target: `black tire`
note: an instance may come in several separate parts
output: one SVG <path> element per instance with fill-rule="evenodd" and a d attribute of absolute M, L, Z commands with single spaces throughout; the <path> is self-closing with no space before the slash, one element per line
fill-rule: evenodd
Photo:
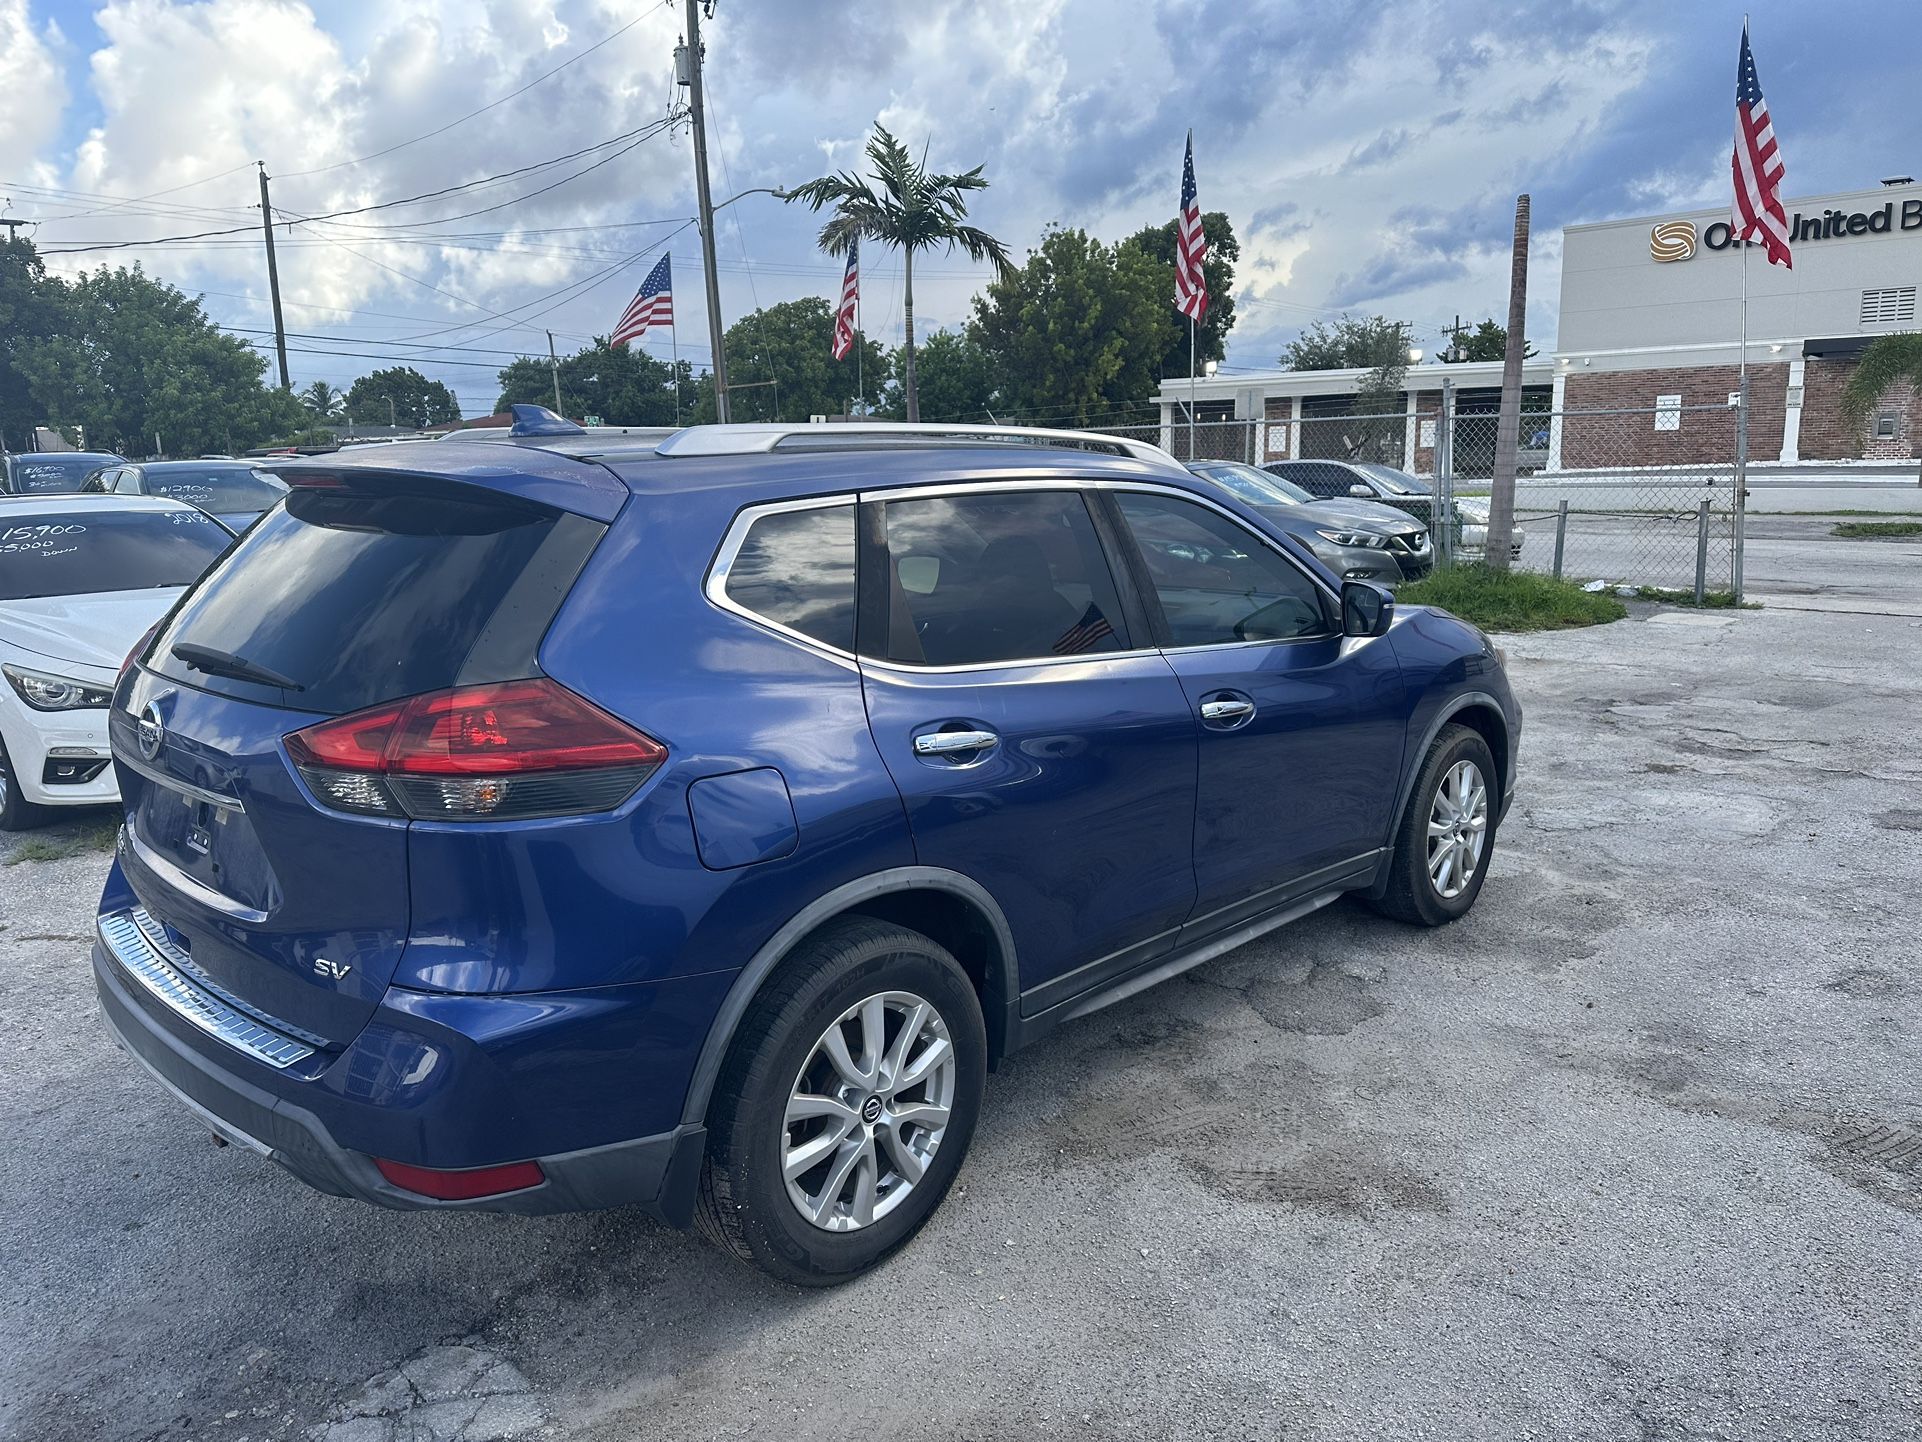
<path fill-rule="evenodd" d="M 51 818 L 51 809 L 28 802 L 22 795 L 3 741 L 0 741 L 0 830 L 9 832 L 30 829 L 47 823 Z"/>
<path fill-rule="evenodd" d="M 972 983 L 949 952 L 920 933 L 864 917 L 832 923 L 798 947 L 773 974 L 747 1012 L 719 1077 L 708 1113 L 709 1138 L 696 1211 L 696 1224 L 715 1244 L 782 1280 L 802 1286 L 829 1286 L 850 1280 L 880 1263 L 909 1241 L 945 1195 L 965 1156 L 980 1111 L 988 1048 L 979 1000 Z M 920 1177 L 902 1191 L 890 1210 L 856 1230 L 828 1231 L 809 1220 L 789 1193 L 782 1162 L 790 1141 L 787 1102 L 807 1069 L 824 1064 L 816 1049 L 835 1020 L 866 1000 L 887 993 L 906 993 L 930 1003 L 946 1029 L 955 1062 L 947 1118 Z M 869 1153 L 894 1167 L 878 1144 Z M 890 1038 L 898 1038 L 905 1025 L 895 1018 Z M 829 1191 L 824 1175 L 817 1196 Z M 823 1131 L 839 1123 L 823 1118 Z M 870 1119 L 866 1135 L 879 1135 Z"/>
<path fill-rule="evenodd" d="M 1405 923 L 1434 927 L 1457 920 L 1471 909 L 1485 880 L 1494 851 L 1502 785 L 1488 745 L 1480 734 L 1463 725 L 1445 725 L 1437 736 L 1418 775 L 1396 834 L 1385 894 L 1369 902 L 1378 912 Z M 1437 795 L 1458 764 L 1465 761 L 1477 767 L 1486 791 L 1486 821 L 1484 841 L 1464 884 L 1454 896 L 1443 895 L 1431 875 L 1428 828 Z"/>

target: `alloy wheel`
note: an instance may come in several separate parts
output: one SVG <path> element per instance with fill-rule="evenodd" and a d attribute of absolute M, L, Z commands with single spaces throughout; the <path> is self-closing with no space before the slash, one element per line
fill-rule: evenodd
<path fill-rule="evenodd" d="M 782 1167 L 789 1199 L 805 1219 L 826 1231 L 862 1230 L 897 1209 L 927 1172 L 948 1125 L 958 1079 L 957 1055 L 947 1024 L 931 1003 L 912 993 L 892 991 L 864 998 L 843 1012 L 813 1045 L 796 1078 L 786 1105 L 782 1141 Z"/>
<path fill-rule="evenodd" d="M 1479 766 L 1466 758 L 1451 765 L 1437 788 L 1427 826 L 1427 866 L 1430 882 L 1438 896 L 1448 901 L 1460 896 L 1478 872 L 1487 842 L 1488 808 L 1487 788 Z"/>

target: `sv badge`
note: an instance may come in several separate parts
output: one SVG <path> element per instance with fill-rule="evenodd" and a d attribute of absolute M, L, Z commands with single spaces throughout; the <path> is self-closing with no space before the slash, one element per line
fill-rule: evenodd
<path fill-rule="evenodd" d="M 352 969 L 350 964 L 343 964 L 324 958 L 316 958 L 311 966 L 314 974 L 337 981 L 343 979 Z"/>

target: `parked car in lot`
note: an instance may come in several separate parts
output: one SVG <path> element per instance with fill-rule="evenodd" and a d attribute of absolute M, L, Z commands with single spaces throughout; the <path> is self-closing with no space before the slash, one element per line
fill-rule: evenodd
<path fill-rule="evenodd" d="M 1258 509 L 1265 518 L 1309 548 L 1333 573 L 1345 580 L 1368 580 L 1388 585 L 1420 579 L 1433 568 L 1433 549 L 1426 526 L 1399 509 L 1370 501 L 1321 499 L 1277 475 L 1243 463 L 1224 461 L 1190 462 L 1187 468 Z"/>
<path fill-rule="evenodd" d="M 106 710 L 115 675 L 130 648 L 232 540 L 231 532 L 196 509 L 177 502 L 139 498 L 83 501 L 72 495 L 10 498 L 0 505 L 0 736 L 0 830 L 17 830 L 46 821 L 55 807 L 111 803 L 118 795 L 108 747 Z"/>
<path fill-rule="evenodd" d="M 189 461 L 165 461 L 109 465 L 90 474 L 80 489 L 84 493 L 159 496 L 197 506 L 236 531 L 246 527 L 287 493 L 287 485 L 274 475 L 249 461 L 205 459 Z"/>
<path fill-rule="evenodd" d="M 636 1203 L 795 1283 L 841 1282 L 905 1245 L 953 1183 L 976 1124 L 989 1068 L 1054 1029 L 1352 892 L 1406 922 L 1445 924 L 1474 904 L 1514 782 L 1521 716 L 1493 646 L 1463 621 L 1336 577 L 1264 515 L 1149 445 L 1075 433 L 839 425 L 702 427 L 626 452 L 566 432 L 484 444 L 369 448 L 285 469 L 291 494 L 236 543 L 127 661 L 109 715 L 127 822 L 98 909 L 94 967 L 105 1020 L 137 1060 L 219 1137 L 277 1161 L 319 1189 L 390 1207 L 541 1212 Z"/>
<path fill-rule="evenodd" d="M 1377 501 L 1399 508 L 1418 518 L 1425 526 L 1431 524 L 1435 498 L 1428 484 L 1406 472 L 1380 463 L 1324 460 L 1298 461 L 1271 462 L 1262 468 L 1292 482 L 1318 497 L 1347 497 Z M 1455 508 L 1460 528 L 1457 540 L 1465 553 L 1485 552 L 1489 506 L 1485 500 L 1456 497 Z M 1517 529 L 1512 538 L 1512 555 L 1520 556 L 1525 535 Z"/>
<path fill-rule="evenodd" d="M 114 453 L 92 452 L 40 452 L 18 453 L 0 453 L 0 495 L 33 495 L 78 492 L 89 475 L 103 466 L 121 462 L 123 458 Z"/>

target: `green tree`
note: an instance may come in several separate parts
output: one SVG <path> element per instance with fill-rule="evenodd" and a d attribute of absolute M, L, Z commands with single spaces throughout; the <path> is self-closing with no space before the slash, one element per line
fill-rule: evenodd
<path fill-rule="evenodd" d="M 804 421 L 812 414 L 843 415 L 862 384 L 875 396 L 888 377 L 887 357 L 875 340 L 862 336 L 858 377 L 855 350 L 838 362 L 831 354 L 834 314 L 825 298 L 806 297 L 751 312 L 726 330 L 725 339 L 730 368 L 730 419 L 738 421 Z M 711 385 L 704 387 L 693 420 L 702 424 L 716 419 Z"/>
<path fill-rule="evenodd" d="M 1844 388 L 1840 403 L 1841 414 L 1860 436 L 1870 415 L 1877 409 L 1884 395 L 1892 389 L 1906 386 L 1916 398 L 1922 399 L 1922 333 L 1909 332 L 1876 337 L 1864 350 Z"/>
<path fill-rule="evenodd" d="M 831 205 L 835 212 L 820 231 L 819 246 L 831 255 L 842 256 L 859 237 L 902 251 L 904 264 L 904 362 L 902 380 L 907 420 L 919 420 L 913 299 L 913 262 L 916 251 L 943 245 L 950 252 L 958 246 L 975 261 L 989 261 L 1002 279 L 1014 270 L 1005 245 L 987 232 L 966 223 L 968 193 L 988 186 L 980 165 L 960 174 L 929 172 L 886 128 L 877 124 L 865 150 L 873 171 L 865 179 L 847 171 L 814 180 L 791 191 L 786 200 L 803 202 L 816 212 Z"/>
<path fill-rule="evenodd" d="M 1110 419 L 1117 407 L 1139 404 L 1158 390 L 1162 359 L 1184 327 L 1165 294 L 1163 268 L 1140 247 L 1126 243 L 1109 247 L 1080 229 L 1052 228 L 1023 266 L 990 284 L 985 295 L 976 297 L 969 335 L 983 353 L 1010 415 L 1024 420 L 1080 424 Z"/>
<path fill-rule="evenodd" d="M 1225 359 L 1225 340 L 1235 321 L 1235 303 L 1232 291 L 1235 264 L 1241 254 L 1228 217 L 1224 212 L 1205 212 L 1201 220 L 1208 251 L 1203 266 L 1208 295 L 1208 308 L 1195 334 L 1195 362 Z M 1122 244 L 1137 247 L 1165 270 L 1165 292 L 1169 305 L 1173 305 L 1178 222 L 1171 220 L 1162 225 L 1146 227 L 1126 239 Z M 1175 345 L 1161 358 L 1162 377 L 1186 377 L 1191 372 L 1188 329 L 1184 316 Z"/>
<path fill-rule="evenodd" d="M 935 331 L 917 351 L 917 380 L 922 413 L 932 421 L 987 421 L 1000 402 L 996 370 L 973 330 L 965 329 Z M 905 395 L 899 384 L 891 386 L 879 409 L 882 415 L 895 420 L 905 419 Z M 905 357 L 899 348 L 891 359 L 897 375 L 905 364 Z"/>
<path fill-rule="evenodd" d="M 35 397 L 21 359 L 28 350 L 45 343 L 69 328 L 66 287 L 58 278 L 48 276 L 33 244 L 25 239 L 11 238 L 0 242 L 0 444 L 16 450 L 32 450 L 34 428 L 48 417 Z"/>
<path fill-rule="evenodd" d="M 1447 335 L 1450 343 L 1438 356 L 1444 363 L 1455 364 L 1473 361 L 1501 361 L 1505 358 L 1507 329 L 1490 318 L 1478 322 L 1472 330 L 1465 326 L 1448 329 Z M 1524 358 L 1533 358 L 1537 352 L 1533 345 L 1525 342 Z"/>
<path fill-rule="evenodd" d="M 261 385 L 266 361 L 241 339 L 222 333 L 203 313 L 197 300 L 135 268 L 88 272 L 66 287 L 63 320 L 57 332 L 17 343 L 13 363 L 26 378 L 35 403 L 50 423 L 71 434 L 83 429 L 87 444 L 145 456 L 160 448 L 173 456 L 242 449 L 299 426 L 307 417 L 292 395 Z"/>
<path fill-rule="evenodd" d="M 347 393 L 343 407 L 351 420 L 359 426 L 388 424 L 419 427 L 458 421 L 461 417 L 457 398 L 445 384 L 433 381 L 411 366 L 397 366 L 374 371 L 357 379 Z"/>
<path fill-rule="evenodd" d="M 698 393 L 691 365 L 681 360 L 677 367 L 648 355 L 635 345 L 609 346 L 605 337 L 596 337 L 591 345 L 559 361 L 562 408 L 571 418 L 598 417 L 605 425 L 674 425 L 677 414 L 675 388 L 677 377 L 680 388 L 680 416 L 691 417 Z M 501 391 L 494 407 L 498 412 L 517 402 L 553 406 L 554 373 L 547 357 L 521 357 L 499 372 Z"/>
<path fill-rule="evenodd" d="M 316 380 L 298 393 L 297 398 L 317 423 L 325 424 L 340 419 L 344 413 L 344 395 L 325 380 Z"/>
<path fill-rule="evenodd" d="M 1404 443 L 1403 396 L 1413 331 L 1408 323 L 1377 316 L 1355 317 L 1344 314 L 1334 322 L 1315 321 L 1284 349 L 1281 364 L 1295 370 L 1367 369 L 1360 379 L 1348 414 L 1370 418 L 1341 427 L 1342 451 L 1351 458 L 1400 464 Z"/>

